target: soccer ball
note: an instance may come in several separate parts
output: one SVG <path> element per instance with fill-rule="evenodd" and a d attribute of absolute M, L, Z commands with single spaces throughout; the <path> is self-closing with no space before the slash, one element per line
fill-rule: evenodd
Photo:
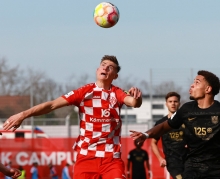
<path fill-rule="evenodd" d="M 95 9 L 94 12 L 94 20 L 98 26 L 105 28 L 109 28 L 112 27 L 118 22 L 119 18 L 119 11 L 117 7 L 111 3 L 107 2 L 103 2 L 99 4 L 98 4 Z"/>

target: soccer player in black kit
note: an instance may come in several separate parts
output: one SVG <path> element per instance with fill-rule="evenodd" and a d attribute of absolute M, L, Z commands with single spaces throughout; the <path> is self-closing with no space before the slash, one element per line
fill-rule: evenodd
<path fill-rule="evenodd" d="M 189 153 L 187 155 L 184 167 L 185 167 L 182 177 L 184 179 L 219 179 L 220 177 L 220 110 L 220 102 L 213 99 L 219 92 L 220 84 L 219 79 L 216 75 L 208 71 L 200 70 L 193 83 L 190 87 L 189 93 L 191 101 L 184 104 L 176 113 L 172 118 L 156 126 L 144 133 L 140 132 L 132 131 L 131 137 L 141 143 L 148 138 L 153 138 L 158 137 L 169 131 L 173 128 L 179 128 L 183 123 L 188 130 L 190 132 L 186 134 L 187 140 L 187 145 L 189 149 Z"/>
<path fill-rule="evenodd" d="M 159 161 L 161 167 L 165 167 L 166 166 L 168 171 L 172 177 L 174 179 L 182 178 L 181 177 L 184 170 L 184 160 L 186 156 L 188 150 L 186 147 L 186 143 L 184 139 L 185 127 L 184 123 L 177 129 L 173 129 L 161 137 L 163 149 L 163 152 L 165 156 L 165 158 L 161 155 L 157 145 L 160 138 L 160 137 L 154 139 L 154 137 L 151 142 L 151 147 L 154 154 L 155 154 Z M 178 109 L 180 105 L 180 96 L 178 93 L 174 92 L 169 92 L 165 97 L 166 103 L 167 109 L 168 107 L 168 115 L 165 116 L 161 119 L 156 122 L 155 126 L 163 122 L 168 120 Z"/>
<path fill-rule="evenodd" d="M 151 177 L 151 173 L 150 169 L 149 158 L 147 151 L 142 149 L 143 143 L 139 143 L 136 141 L 134 141 L 134 144 L 136 148 L 130 151 L 128 156 L 127 171 L 127 175 L 129 179 L 130 177 L 130 163 L 132 163 L 132 179 L 147 179 L 146 175 L 145 166 L 147 167 L 149 179 Z"/>

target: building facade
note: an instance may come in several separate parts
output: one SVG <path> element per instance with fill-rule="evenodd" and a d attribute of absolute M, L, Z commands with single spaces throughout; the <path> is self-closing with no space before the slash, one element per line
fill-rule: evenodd
<path fill-rule="evenodd" d="M 160 119 L 164 116 L 167 115 L 168 111 L 166 105 L 165 96 L 163 95 L 155 95 L 151 96 L 147 95 L 143 95 L 142 104 L 140 108 L 132 108 L 124 106 L 123 107 L 121 111 L 121 116 L 124 123 L 133 124 L 137 124 L 146 123 L 151 124 L 150 126 Z"/>

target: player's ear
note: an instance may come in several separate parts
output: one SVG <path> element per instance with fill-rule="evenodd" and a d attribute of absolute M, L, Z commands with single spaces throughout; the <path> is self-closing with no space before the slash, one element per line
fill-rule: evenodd
<path fill-rule="evenodd" d="M 114 80 L 115 79 L 119 78 L 118 77 L 118 74 L 115 74 Z"/>
<path fill-rule="evenodd" d="M 211 93 L 212 89 L 212 87 L 210 86 L 206 86 L 206 90 L 205 88 L 206 93 Z"/>

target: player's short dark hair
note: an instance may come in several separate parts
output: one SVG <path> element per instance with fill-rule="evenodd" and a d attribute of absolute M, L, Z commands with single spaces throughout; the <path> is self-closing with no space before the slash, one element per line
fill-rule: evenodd
<path fill-rule="evenodd" d="M 111 61 L 117 65 L 117 72 L 119 72 L 121 68 L 119 65 L 117 58 L 115 56 L 105 55 L 101 60 L 101 62 L 105 60 L 107 60 Z"/>
<path fill-rule="evenodd" d="M 203 76 L 208 83 L 212 88 L 212 93 L 214 96 L 218 94 L 219 92 L 220 86 L 220 82 L 218 77 L 214 74 L 208 71 L 203 70 L 199 70 L 197 74 Z"/>
<path fill-rule="evenodd" d="M 178 101 L 180 101 L 181 96 L 176 92 L 170 92 L 168 93 L 167 93 L 166 97 L 165 95 L 166 102 L 169 97 L 173 97 L 174 96 L 178 98 Z"/>

